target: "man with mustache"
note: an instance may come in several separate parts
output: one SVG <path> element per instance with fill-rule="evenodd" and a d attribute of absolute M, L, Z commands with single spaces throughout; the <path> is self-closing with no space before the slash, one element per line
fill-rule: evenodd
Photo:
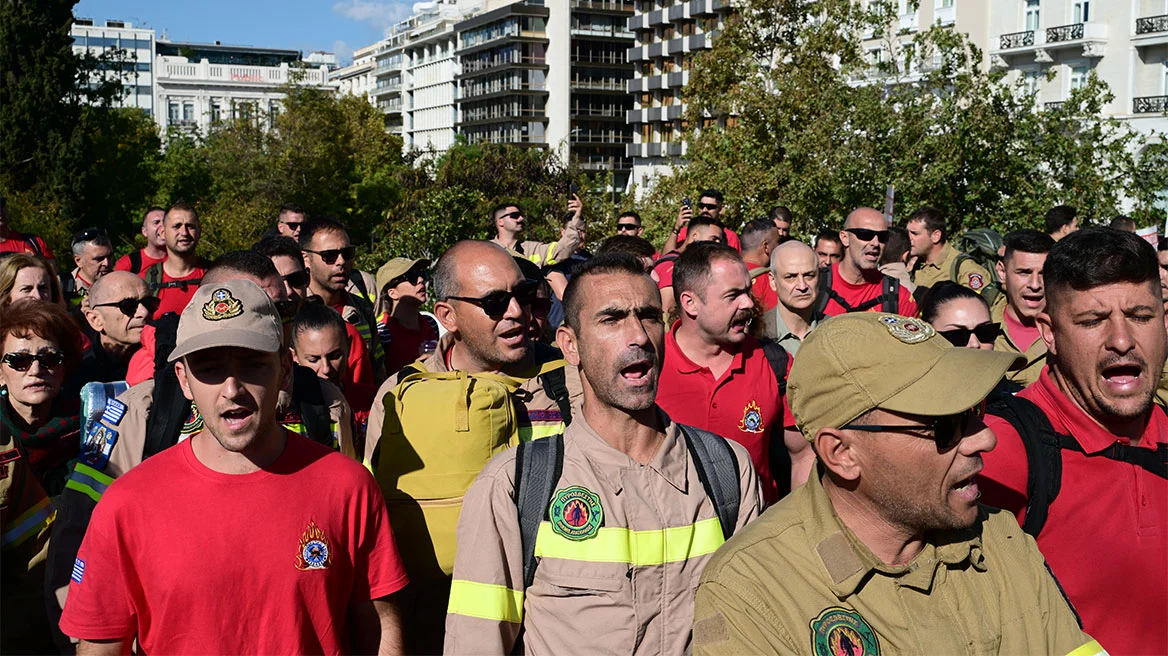
<path fill-rule="evenodd" d="M 998 448 L 985 457 L 985 502 L 1015 513 L 1026 532 L 1032 535 L 1081 616 L 1084 628 L 1112 653 L 1164 653 L 1168 648 L 1168 625 L 1163 620 L 1168 604 L 1168 450 L 1168 416 L 1152 401 L 1168 352 L 1163 301 L 1155 251 L 1150 244 L 1133 234 L 1100 227 L 1073 232 L 1054 245 L 1044 263 L 1046 306 L 1037 316 L 1038 331 L 1050 354 L 1037 382 L 992 410 L 999 415 L 986 422 L 998 437 Z"/>
<path fill-rule="evenodd" d="M 1043 271 L 1044 263 L 1055 242 L 1051 237 L 1033 229 L 1020 229 L 1006 235 L 1003 240 L 1004 255 L 995 266 L 1005 294 L 999 296 L 992 309 L 993 320 L 1001 325 L 1002 330 L 994 345 L 995 350 L 1024 355 L 1024 365 L 1008 373 L 1006 377 L 1022 386 L 1030 385 L 1037 380 L 1046 362 L 1047 348 L 1039 333 L 1037 318 L 1044 310 L 1046 302 Z"/>
<path fill-rule="evenodd" d="M 880 258 L 889 238 L 888 224 L 883 214 L 872 208 L 862 207 L 854 210 L 849 214 L 839 235 L 844 248 L 844 255 L 841 261 L 826 268 L 820 282 L 824 290 L 816 306 L 823 315 L 832 316 L 851 312 L 868 311 L 894 312 L 906 316 L 915 316 L 919 311 L 911 295 L 896 279 L 881 273 L 879 269 Z"/>
<path fill-rule="evenodd" d="M 976 478 L 984 453 L 994 448 L 995 436 L 982 422 L 982 402 L 1017 356 L 989 351 L 953 347 L 923 320 L 891 314 L 856 313 L 827 320 L 807 337 L 793 363 L 789 386 L 792 411 L 819 458 L 817 474 L 719 549 L 703 572 L 695 600 L 694 654 L 969 654 L 973 653 L 1098 655 L 1105 652 L 1083 632 L 1040 553 L 1008 513 L 979 505 Z"/>
<path fill-rule="evenodd" d="M 695 578 L 714 549 L 761 513 L 757 479 L 743 447 L 677 423 L 654 403 L 664 347 L 664 327 L 658 291 L 636 256 L 614 253 L 599 255 L 580 266 L 565 290 L 565 324 L 558 329 L 557 341 L 569 363 L 579 367 L 584 401 L 564 434 L 539 440 L 499 454 L 484 468 L 468 492 L 457 530 L 459 544 L 447 621 L 446 654 L 512 654 L 521 631 L 526 654 L 682 654 L 690 643 Z M 733 503 L 734 513 L 722 513 L 719 499 Z M 712 457 L 699 453 L 723 455 L 715 469 Z"/>
<path fill-rule="evenodd" d="M 772 441 L 783 439 L 784 391 L 787 358 L 782 358 L 782 372 L 776 370 L 761 343 L 747 332 L 755 312 L 751 278 L 745 263 L 734 249 L 719 243 L 699 243 L 690 245 L 677 260 L 673 273 L 673 288 L 680 317 L 665 335 L 665 352 L 658 403 L 674 420 L 709 431 L 745 446 L 759 475 L 765 502 L 772 503 L 789 489 L 785 463 L 782 467 L 782 484 L 778 484 L 772 465 Z"/>

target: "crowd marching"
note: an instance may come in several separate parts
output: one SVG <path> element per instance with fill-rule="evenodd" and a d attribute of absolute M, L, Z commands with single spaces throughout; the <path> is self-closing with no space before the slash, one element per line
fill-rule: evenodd
<path fill-rule="evenodd" d="M 188 203 L 152 208 L 141 218 L 145 247 L 117 260 L 107 232 L 93 227 L 73 236 L 71 266 L 39 237 L 14 230 L 0 207 L 0 653 L 233 653 L 833 654 L 1168 654 L 1168 238 L 1152 246 L 1125 216 L 1093 228 L 1068 205 L 1049 210 L 1045 230 L 953 232 L 941 211 L 923 206 L 898 223 L 874 208 L 856 208 L 838 225 L 798 239 L 788 207 L 728 229 L 723 194 L 709 188 L 679 207 L 673 230 L 659 248 L 645 239 L 637 212 L 588 226 L 580 197 L 571 194 L 556 242 L 526 240 L 523 208 L 503 201 L 489 218 L 490 240 L 457 242 L 432 262 L 403 252 L 371 274 L 353 268 L 357 251 L 343 222 L 287 203 L 275 212 L 272 229 L 250 249 L 203 259 L 199 215 Z M 587 233 L 612 233 L 587 252 Z"/>

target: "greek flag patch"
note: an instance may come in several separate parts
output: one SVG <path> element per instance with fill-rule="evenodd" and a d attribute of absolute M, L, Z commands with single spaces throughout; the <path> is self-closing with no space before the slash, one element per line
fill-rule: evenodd
<path fill-rule="evenodd" d="M 101 418 L 102 421 L 114 426 L 118 425 L 126 412 L 127 406 L 123 403 L 115 399 L 109 399 L 107 402 Z"/>
<path fill-rule="evenodd" d="M 71 580 L 81 584 L 85 568 L 85 562 L 79 558 L 76 558 L 72 571 Z"/>

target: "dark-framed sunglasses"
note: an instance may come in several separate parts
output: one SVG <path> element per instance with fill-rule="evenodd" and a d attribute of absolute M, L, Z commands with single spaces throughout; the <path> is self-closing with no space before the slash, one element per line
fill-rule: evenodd
<path fill-rule="evenodd" d="M 139 299 L 132 297 L 125 298 L 118 301 L 92 305 L 93 308 L 104 307 L 116 307 L 124 315 L 128 317 L 134 317 L 140 304 L 147 309 L 147 317 L 151 317 L 160 305 L 161 301 L 157 296 L 147 296 Z"/>
<path fill-rule="evenodd" d="M 412 269 L 405 274 L 396 277 L 392 279 L 387 283 L 387 287 L 394 287 L 404 282 L 415 283 L 420 280 L 425 281 L 429 281 L 429 273 L 424 269 Z"/>
<path fill-rule="evenodd" d="M 504 218 L 517 219 L 522 217 L 523 215 L 521 211 L 514 211 L 501 215 L 500 218 Z"/>
<path fill-rule="evenodd" d="M 980 422 L 984 417 L 986 405 L 984 400 L 975 406 L 961 413 L 939 417 L 926 424 L 898 424 L 892 425 L 870 424 L 847 424 L 841 428 L 869 432 L 891 432 L 912 433 L 919 430 L 928 430 L 933 433 L 928 437 L 934 440 L 938 449 L 944 451 L 953 448 L 965 437 L 966 431 L 971 421 L 975 419 Z"/>
<path fill-rule="evenodd" d="M 616 228 L 618 232 L 623 231 L 628 231 L 632 232 L 637 230 L 640 226 L 634 223 L 618 223 Z"/>
<path fill-rule="evenodd" d="M 301 269 L 285 275 L 281 278 L 291 287 L 297 289 L 301 289 L 305 287 L 309 284 L 309 275 L 305 270 Z"/>
<path fill-rule="evenodd" d="M 850 233 L 858 238 L 861 242 L 868 242 L 875 238 L 877 238 L 881 244 L 888 244 L 890 234 L 888 230 L 875 230 L 860 228 L 849 228 L 844 230 Z"/>
<path fill-rule="evenodd" d="M 303 221 L 280 221 L 280 223 L 288 227 L 291 231 L 296 231 L 300 230 L 303 224 Z"/>
<path fill-rule="evenodd" d="M 318 255 L 326 264 L 333 265 L 337 260 L 339 256 L 343 256 L 347 262 L 351 262 L 355 256 L 356 250 L 354 246 L 349 246 L 339 249 L 319 250 L 303 249 L 301 250 Z"/>
<path fill-rule="evenodd" d="M 940 335 L 956 347 L 964 347 L 968 345 L 971 335 L 976 336 L 979 342 L 983 344 L 993 343 L 1001 333 L 1000 323 L 982 323 L 971 329 L 965 328 L 957 328 L 941 331 L 937 331 Z"/>
<path fill-rule="evenodd" d="M 36 353 L 20 352 L 13 352 L 5 354 L 0 360 L 14 370 L 20 372 L 27 372 L 31 367 L 34 361 L 40 362 L 42 369 L 52 369 L 60 366 L 64 360 L 64 354 L 58 350 L 44 349 Z"/>
<path fill-rule="evenodd" d="M 455 300 L 470 303 L 482 308 L 487 315 L 493 318 L 501 317 L 505 314 L 513 298 L 518 301 L 520 306 L 530 308 L 535 299 L 540 282 L 527 280 L 517 285 L 514 289 L 507 291 L 498 291 L 479 297 L 450 296 L 447 300 Z"/>
<path fill-rule="evenodd" d="M 718 209 L 719 205 L 718 204 L 700 203 L 699 201 L 698 208 L 704 210 L 714 210 Z"/>

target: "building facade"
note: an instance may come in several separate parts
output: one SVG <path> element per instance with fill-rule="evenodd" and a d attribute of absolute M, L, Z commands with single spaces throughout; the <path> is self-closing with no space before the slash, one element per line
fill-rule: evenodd
<path fill-rule="evenodd" d="M 408 22 L 407 40 L 403 52 L 402 126 L 403 148 L 429 154 L 445 152 L 455 141 L 457 112 L 456 104 L 459 63 L 456 55 L 457 37 L 454 26 L 468 9 L 451 1 L 428 3 L 420 6 Z"/>
<path fill-rule="evenodd" d="M 362 96 L 368 98 L 375 84 L 373 73 L 375 62 L 374 54 L 378 44 L 373 44 L 354 51 L 352 64 L 332 71 L 329 78 L 336 86 L 337 92 L 342 95 Z"/>
<path fill-rule="evenodd" d="M 120 62 L 104 66 L 100 74 L 120 78 L 126 93 L 118 102 L 116 106 L 140 108 L 149 114 L 154 115 L 154 64 L 155 34 L 153 29 L 136 28 L 127 21 L 108 20 L 99 26 L 91 19 L 77 18 L 70 29 L 74 52 L 78 54 L 87 53 L 96 57 L 119 50 L 123 53 Z"/>

